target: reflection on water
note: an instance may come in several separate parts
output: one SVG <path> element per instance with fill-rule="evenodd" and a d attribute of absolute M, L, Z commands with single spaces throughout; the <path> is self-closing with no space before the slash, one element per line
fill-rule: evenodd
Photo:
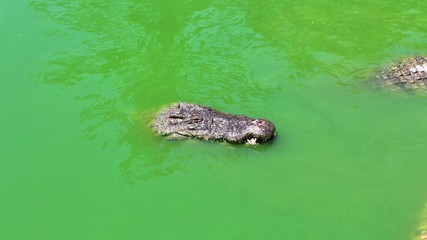
<path fill-rule="evenodd" d="M 221 8 L 213 6 L 194 12 L 177 40 L 185 51 L 182 57 L 181 70 L 179 77 L 185 79 L 179 89 L 180 93 L 187 98 L 197 98 L 204 102 L 209 102 L 224 109 L 228 105 L 236 105 L 241 106 L 245 109 L 250 109 L 257 106 L 256 102 L 265 101 L 278 85 L 277 69 L 287 67 L 283 57 L 275 53 L 274 49 L 266 45 L 262 37 L 246 25 L 244 12 L 234 7 L 227 7 Z"/>
<path fill-rule="evenodd" d="M 179 100 L 197 101 L 224 107 L 228 105 L 239 106 L 256 112 L 257 106 L 254 102 L 265 101 L 278 86 L 277 77 L 281 73 L 273 70 L 283 67 L 289 69 L 281 54 L 271 47 L 265 46 L 263 37 L 246 25 L 245 13 L 236 7 L 229 7 L 220 2 L 205 1 L 201 4 L 190 1 L 127 1 L 113 2 L 61 1 L 31 0 L 31 7 L 39 14 L 67 27 L 67 30 L 58 30 L 57 35 L 68 34 L 75 35 L 76 41 L 56 54 L 54 58 L 49 60 L 49 65 L 38 74 L 45 83 L 58 85 L 75 90 L 76 94 L 75 98 L 87 106 L 81 113 L 81 118 L 87 126 L 85 133 L 87 139 L 101 141 L 105 148 L 109 144 L 125 144 L 130 146 L 130 153 L 120 166 L 121 173 L 130 183 L 135 179 L 147 180 L 171 174 L 185 169 L 185 163 L 176 160 L 177 150 L 170 143 L 156 140 L 147 129 L 140 130 L 149 123 L 149 117 L 143 117 L 141 121 L 135 115 L 150 112 L 164 104 Z M 118 132 L 118 136 L 106 136 L 112 129 Z M 233 159 L 233 153 L 229 157 Z"/>
<path fill-rule="evenodd" d="M 40 14 L 76 32 L 76 35 L 85 34 L 72 46 L 57 54 L 55 58 L 50 60 L 49 65 L 41 75 L 46 83 L 57 84 L 66 87 L 73 87 L 77 90 L 76 99 L 85 102 L 87 106 L 81 113 L 81 118 L 88 126 L 85 133 L 86 138 L 94 140 L 101 138 L 112 129 L 119 132 L 116 137 L 104 137 L 104 146 L 113 140 L 112 144 L 130 144 L 130 154 L 122 164 L 120 168 L 124 177 L 130 178 L 141 177 L 134 173 L 140 169 L 142 177 L 149 178 L 170 174 L 181 168 L 176 163 L 165 163 L 168 156 L 169 149 L 167 145 L 161 145 L 162 151 L 153 151 L 152 145 L 141 142 L 142 138 L 134 136 L 139 132 L 134 119 L 134 112 L 150 109 L 150 103 L 160 102 L 175 98 L 176 92 L 166 84 L 159 84 L 164 79 L 170 79 L 174 74 L 174 52 L 170 50 L 168 38 L 172 38 L 170 29 L 163 31 L 160 26 L 165 25 L 178 27 L 179 20 L 172 18 L 168 19 L 162 17 L 162 11 L 170 11 L 161 8 L 162 4 L 158 5 L 149 1 L 106 2 L 68 1 L 31 1 L 31 6 Z M 168 36 L 160 37 L 164 31 Z M 166 95 L 158 94 L 162 92 L 168 93 Z"/>

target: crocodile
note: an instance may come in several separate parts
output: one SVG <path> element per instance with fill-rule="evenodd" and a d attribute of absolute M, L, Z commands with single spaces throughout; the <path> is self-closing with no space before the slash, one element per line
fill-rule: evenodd
<path fill-rule="evenodd" d="M 427 204 L 426 204 L 423 209 L 420 216 L 420 222 L 417 228 L 417 231 L 413 239 L 416 240 L 427 240 Z"/>
<path fill-rule="evenodd" d="M 400 89 L 404 89 L 422 91 L 427 91 L 427 56 L 415 56 L 401 59 L 393 62 L 376 73 L 375 76 L 376 83 L 381 87 L 385 87 L 394 90 Z"/>
<path fill-rule="evenodd" d="M 160 112 L 155 118 L 151 125 L 156 133 L 171 139 L 196 139 L 208 141 L 225 141 L 231 143 L 247 143 L 252 145 L 260 143 L 265 143 L 271 141 L 275 136 L 275 126 L 271 121 L 264 119 L 256 119 L 241 115 L 237 115 L 225 113 L 215 110 L 207 106 L 188 103 L 184 102 L 180 102 L 171 105 Z"/>

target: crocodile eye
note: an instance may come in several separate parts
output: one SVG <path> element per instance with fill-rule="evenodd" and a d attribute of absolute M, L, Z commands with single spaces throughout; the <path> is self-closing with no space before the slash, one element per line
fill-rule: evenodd
<path fill-rule="evenodd" d="M 184 116 L 181 114 L 173 114 L 173 113 L 169 115 L 169 118 L 174 119 L 184 119 Z"/>
<path fill-rule="evenodd" d="M 191 119 L 193 123 L 197 123 L 202 121 L 204 119 L 202 117 L 198 116 L 192 116 L 192 119 Z"/>

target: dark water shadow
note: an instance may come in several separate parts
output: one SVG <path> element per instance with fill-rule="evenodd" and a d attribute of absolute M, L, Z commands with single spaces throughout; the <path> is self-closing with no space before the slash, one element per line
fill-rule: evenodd
<path fill-rule="evenodd" d="M 129 146 L 129 155 L 123 158 L 119 168 L 124 181 L 131 183 L 137 180 L 150 180 L 170 175 L 185 170 L 186 164 L 177 154 L 179 148 L 185 143 L 171 143 L 154 137 L 147 127 L 149 121 L 159 106 L 178 100 L 196 100 L 218 106 L 233 104 L 247 109 L 250 114 L 254 101 L 264 101 L 277 86 L 254 76 L 255 72 L 250 70 L 259 55 L 267 57 L 275 50 L 264 46 L 260 37 L 245 25 L 245 20 L 238 9 L 208 0 L 198 4 L 191 1 L 138 1 L 134 0 L 122 1 L 93 2 L 69 0 L 58 1 L 38 0 L 29 0 L 30 7 L 38 14 L 58 24 L 58 28 L 48 33 L 59 39 L 74 39 L 73 43 L 66 46 L 48 61 L 45 68 L 38 71 L 38 79 L 44 83 L 56 85 L 75 93 L 75 100 L 85 106 L 79 115 L 86 128 L 84 134 L 86 140 L 97 141 L 104 149 L 111 145 Z M 237 163 L 246 154 L 250 154 L 254 148 L 228 154 L 227 159 L 234 159 Z M 265 71 L 269 71 L 268 64 Z"/>

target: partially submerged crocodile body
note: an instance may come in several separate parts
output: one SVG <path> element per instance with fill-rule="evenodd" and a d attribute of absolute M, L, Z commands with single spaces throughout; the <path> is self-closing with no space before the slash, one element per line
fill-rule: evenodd
<path fill-rule="evenodd" d="M 426 91 L 427 89 L 427 56 L 417 56 L 415 57 L 410 57 L 406 58 L 396 61 L 380 70 L 376 75 L 375 78 L 376 81 L 379 86 L 389 88 L 393 90 L 402 89 L 406 89 Z"/>
<path fill-rule="evenodd" d="M 427 240 L 427 205 L 425 205 L 420 217 L 420 222 L 417 228 L 417 230 L 416 234 L 414 238 L 414 240 Z"/>
<path fill-rule="evenodd" d="M 152 123 L 153 129 L 159 134 L 172 139 L 176 139 L 191 138 L 203 140 L 211 140 L 226 141 L 232 143 L 245 143 L 254 144 L 267 142 L 272 140 L 275 135 L 275 127 L 273 123 L 264 119 L 254 119 L 246 116 L 223 113 L 206 106 L 180 102 L 182 103 L 173 104 L 159 113 Z"/>

